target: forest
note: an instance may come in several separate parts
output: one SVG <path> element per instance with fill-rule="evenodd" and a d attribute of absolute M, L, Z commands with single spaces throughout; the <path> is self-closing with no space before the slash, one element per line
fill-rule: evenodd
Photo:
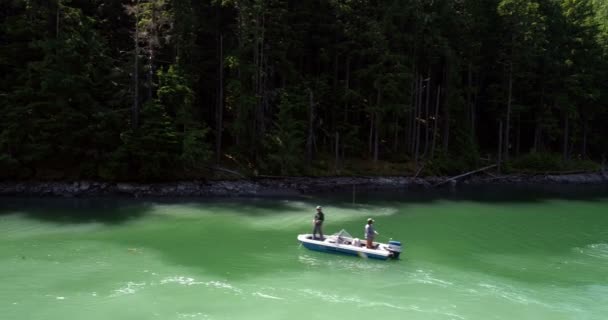
<path fill-rule="evenodd" d="M 502 173 L 568 172 L 600 169 L 608 151 L 608 1 L 596 0 L 182 0 L 0 0 L 0 179 L 83 179 L 144 181 L 217 178 L 235 172 L 248 176 L 401 175 L 433 175 L 454 174 L 497 163 Z"/>

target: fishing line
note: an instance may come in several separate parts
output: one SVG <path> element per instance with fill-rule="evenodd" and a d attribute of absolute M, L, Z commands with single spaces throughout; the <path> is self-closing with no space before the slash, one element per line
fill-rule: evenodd
<path fill-rule="evenodd" d="M 389 241 L 393 239 L 394 239 L 394 237 L 386 236 L 388 235 L 378 234 L 379 237 L 384 237 L 384 238 L 389 240 Z"/>

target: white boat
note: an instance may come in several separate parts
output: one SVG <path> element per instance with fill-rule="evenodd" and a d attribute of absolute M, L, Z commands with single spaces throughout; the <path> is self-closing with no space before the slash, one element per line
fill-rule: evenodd
<path fill-rule="evenodd" d="M 300 234 L 297 238 L 304 247 L 311 250 L 332 253 L 351 255 L 383 260 L 392 259 L 398 259 L 402 249 L 400 242 L 392 240 L 386 243 L 373 242 L 373 249 L 367 248 L 365 240 L 361 240 L 357 238 L 353 238 L 346 230 L 341 231 L 326 237 L 324 239 L 314 238 L 312 234 Z"/>

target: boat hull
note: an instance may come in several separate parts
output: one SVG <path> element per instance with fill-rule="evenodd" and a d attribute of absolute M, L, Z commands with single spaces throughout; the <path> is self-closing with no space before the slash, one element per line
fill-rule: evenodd
<path fill-rule="evenodd" d="M 298 235 L 298 239 L 303 246 L 308 249 L 314 251 L 338 254 L 347 255 L 380 260 L 386 260 L 398 257 L 398 253 L 396 253 L 383 249 L 383 244 L 378 244 L 378 249 L 369 249 L 364 247 L 360 247 L 349 244 L 341 244 L 334 242 L 327 238 L 323 240 L 312 239 L 312 235 L 308 234 Z"/>

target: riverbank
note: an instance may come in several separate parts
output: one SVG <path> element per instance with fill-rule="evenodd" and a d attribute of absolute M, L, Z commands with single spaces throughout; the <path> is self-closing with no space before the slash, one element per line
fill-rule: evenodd
<path fill-rule="evenodd" d="M 295 196 L 328 191 L 367 190 L 413 188 L 456 187 L 460 184 L 473 184 L 500 185 L 504 184 L 519 185 L 544 184 L 608 184 L 608 175 L 600 173 L 587 173 L 583 174 L 553 175 L 494 175 L 484 174 L 471 176 L 456 180 L 450 180 L 450 177 L 355 177 L 297 177 L 263 178 L 245 180 L 193 181 L 185 181 L 143 184 L 139 183 L 82 181 L 68 182 L 0 182 L 0 196 L 56 196 L 63 197 L 119 195 L 136 197 L 145 196 L 207 196 L 220 197 L 243 196 Z"/>

